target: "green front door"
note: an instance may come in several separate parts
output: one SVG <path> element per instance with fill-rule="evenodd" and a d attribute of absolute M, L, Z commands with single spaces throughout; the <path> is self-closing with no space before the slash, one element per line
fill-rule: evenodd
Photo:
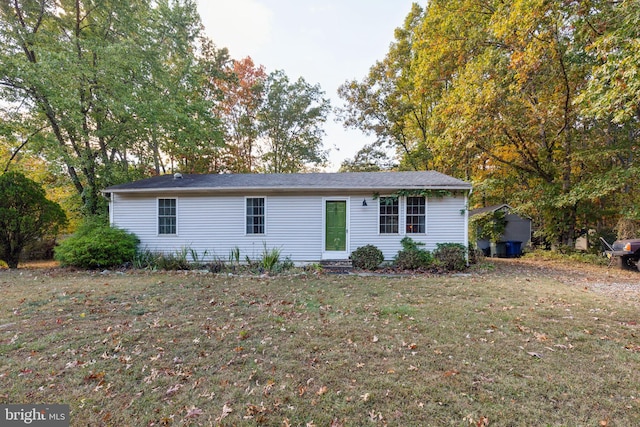
<path fill-rule="evenodd" d="M 326 201 L 325 226 L 325 251 L 335 251 L 342 252 L 346 251 L 346 237 L 347 233 L 346 226 L 346 201 Z"/>

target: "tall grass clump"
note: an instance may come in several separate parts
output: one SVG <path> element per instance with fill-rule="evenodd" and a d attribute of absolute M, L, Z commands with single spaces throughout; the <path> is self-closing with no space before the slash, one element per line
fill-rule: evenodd
<path fill-rule="evenodd" d="M 268 249 L 266 243 L 263 243 L 263 250 L 260 261 L 259 260 L 260 267 L 267 271 L 273 271 L 280 260 L 281 252 L 281 248 L 274 248 Z"/>

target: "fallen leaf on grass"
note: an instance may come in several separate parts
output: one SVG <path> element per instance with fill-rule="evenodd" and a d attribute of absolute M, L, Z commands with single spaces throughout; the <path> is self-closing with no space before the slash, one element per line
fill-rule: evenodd
<path fill-rule="evenodd" d="M 451 377 L 459 374 L 460 372 L 457 370 L 453 369 L 453 370 L 446 371 L 444 374 L 444 377 Z"/>
<path fill-rule="evenodd" d="M 225 403 L 223 406 L 222 411 L 222 415 L 221 413 L 220 417 L 216 418 L 216 422 L 218 422 L 225 418 L 234 410 Z"/>
<path fill-rule="evenodd" d="M 176 384 L 175 386 L 169 387 L 165 393 L 166 396 L 173 394 L 182 388 L 184 386 L 181 384 Z"/>
<path fill-rule="evenodd" d="M 537 341 L 544 341 L 548 340 L 548 338 L 545 334 L 539 333 L 534 333 L 534 337 L 535 336 Z"/>
<path fill-rule="evenodd" d="M 539 353 L 535 352 L 527 352 L 527 354 L 535 358 L 542 359 L 543 357 L 543 355 Z"/>
<path fill-rule="evenodd" d="M 105 381 L 104 380 L 105 372 L 101 372 L 95 373 L 91 372 L 90 374 L 85 376 L 83 379 L 86 382 L 97 382 L 101 384 Z"/>
<path fill-rule="evenodd" d="M 192 406 L 192 407 L 188 409 L 187 414 L 185 417 L 186 419 L 190 418 L 194 418 L 202 414 L 204 412 L 199 408 L 194 407 L 196 406 Z"/>
<path fill-rule="evenodd" d="M 326 394 L 328 390 L 329 389 L 325 386 L 322 386 L 316 393 L 316 395 L 320 396 Z"/>
<path fill-rule="evenodd" d="M 252 404 L 248 404 L 246 410 L 246 415 L 242 418 L 247 419 L 252 419 L 257 416 L 265 414 L 269 411 L 267 409 L 261 402 L 261 406 L 254 405 Z"/>

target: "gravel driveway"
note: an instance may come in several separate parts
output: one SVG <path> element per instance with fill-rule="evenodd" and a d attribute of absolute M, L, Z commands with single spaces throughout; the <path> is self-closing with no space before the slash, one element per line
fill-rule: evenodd
<path fill-rule="evenodd" d="M 522 258 L 516 259 L 505 259 L 495 258 L 487 261 L 495 264 L 496 272 L 531 275 L 541 277 L 549 277 L 567 285 L 576 286 L 614 298 L 619 298 L 640 303 L 640 272 L 631 270 L 623 270 L 614 266 L 608 267 L 576 262 L 542 260 Z"/>

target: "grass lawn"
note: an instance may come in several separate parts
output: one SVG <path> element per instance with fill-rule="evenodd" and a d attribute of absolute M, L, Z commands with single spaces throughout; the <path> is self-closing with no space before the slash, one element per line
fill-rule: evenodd
<path fill-rule="evenodd" d="M 72 272 L 56 269 L 24 269 L 0 272 L 0 403 L 70 403 L 72 426 L 162 426 L 166 425 L 279 426 L 640 426 L 640 300 L 596 292 L 585 282 L 568 283 L 548 268 L 513 267 L 507 264 L 459 275 L 404 277 L 372 277 L 317 275 L 266 277 L 236 277 L 199 273 L 124 273 Z"/>

